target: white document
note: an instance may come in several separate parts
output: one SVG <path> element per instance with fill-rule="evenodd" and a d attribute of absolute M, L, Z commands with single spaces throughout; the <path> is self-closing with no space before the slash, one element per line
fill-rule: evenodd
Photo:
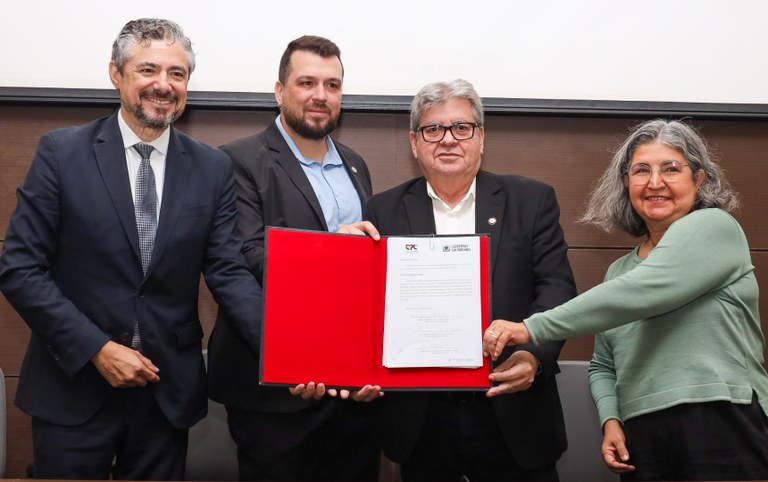
<path fill-rule="evenodd" d="M 383 350 L 383 365 L 389 368 L 428 367 L 460 367 L 473 368 L 482 366 L 482 314 L 480 276 L 480 239 L 477 235 L 451 237 L 387 237 L 387 263 Z"/>

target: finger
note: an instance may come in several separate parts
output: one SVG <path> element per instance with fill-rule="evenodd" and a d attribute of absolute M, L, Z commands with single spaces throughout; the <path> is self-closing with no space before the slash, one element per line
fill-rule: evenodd
<path fill-rule="evenodd" d="M 349 234 L 353 235 L 362 236 L 365 234 L 362 230 L 358 229 L 352 225 L 341 225 L 337 231 L 337 233 L 344 234 Z"/>
<path fill-rule="evenodd" d="M 353 392 L 353 400 L 361 402 L 369 401 L 372 399 L 374 388 L 370 385 L 366 385 L 358 391 Z"/>
<path fill-rule="evenodd" d="M 159 372 L 159 368 L 153 364 L 151 360 L 136 350 L 136 354 L 139 358 L 144 366 L 145 366 L 154 372 Z"/>
<path fill-rule="evenodd" d="M 363 221 L 354 223 L 347 225 L 341 225 L 337 231 L 337 233 L 350 234 L 363 236 L 366 235 L 377 241 L 380 239 L 380 234 L 373 224 L 368 221 Z"/>
<path fill-rule="evenodd" d="M 361 390 L 352 391 L 351 396 L 354 401 L 365 401 L 368 396 L 369 396 L 370 392 L 370 385 L 367 385 L 360 389 Z"/>
<path fill-rule="evenodd" d="M 300 384 L 294 387 L 289 387 L 289 392 L 294 396 L 302 394 L 302 393 L 306 387 L 304 384 Z"/>
<path fill-rule="evenodd" d="M 603 455 L 605 463 L 610 470 L 616 473 L 624 473 L 629 472 L 635 470 L 635 467 L 633 465 L 627 464 L 621 461 L 617 457 L 617 453 L 613 447 L 604 449 Z"/>
<path fill-rule="evenodd" d="M 532 384 L 523 379 L 517 379 L 502 383 L 493 388 L 501 389 L 501 393 L 505 394 L 516 393 L 528 389 Z"/>
<path fill-rule="evenodd" d="M 491 357 L 495 362 L 498 358 L 502 353 L 507 344 L 508 339 L 508 335 L 504 332 L 499 334 L 497 338 L 492 345 L 493 347 L 491 353 Z"/>
<path fill-rule="evenodd" d="M 630 472 L 635 470 L 635 467 L 631 465 L 623 463 L 619 461 L 612 457 L 611 460 L 606 459 L 606 464 L 609 469 L 613 472 L 619 474 Z"/>
<path fill-rule="evenodd" d="M 136 373 L 137 377 L 142 378 L 150 382 L 158 382 L 160 378 L 157 374 L 159 372 L 159 368 L 154 365 L 149 359 L 140 354 L 141 353 L 136 352 L 138 356 L 140 363 Z"/>
<path fill-rule="evenodd" d="M 496 360 L 498 356 L 495 352 L 499 341 L 500 336 L 500 332 L 498 326 L 494 331 L 494 327 L 490 327 L 484 332 L 483 339 L 483 356 L 491 356 L 493 360 Z"/>
<path fill-rule="evenodd" d="M 302 391 L 301 396 L 305 400 L 313 398 L 316 390 L 316 386 L 314 382 L 309 382 L 308 384 L 307 382 L 305 389 Z"/>
<path fill-rule="evenodd" d="M 319 400 L 324 397 L 327 390 L 325 386 L 325 383 L 318 383 L 317 386 L 317 390 L 314 397 L 315 400 Z"/>
<path fill-rule="evenodd" d="M 628 451 L 623 441 L 617 441 L 615 442 L 616 448 L 616 452 L 617 452 L 619 456 L 621 461 L 625 462 L 629 460 L 630 456 Z"/>
<path fill-rule="evenodd" d="M 137 381 L 144 381 L 140 386 L 144 386 L 147 382 L 158 383 L 160 379 L 158 375 L 148 367 L 142 365 L 142 368 L 137 372 L 135 377 Z"/>
<path fill-rule="evenodd" d="M 502 385 L 498 385 L 491 388 L 486 392 L 486 396 L 490 398 L 506 394 L 508 392 L 504 389 L 506 388 Z"/>
<path fill-rule="evenodd" d="M 332 397 L 336 397 L 338 394 L 338 390 L 336 389 L 328 389 L 327 392 L 328 395 Z M 345 398 L 344 395 L 345 390 L 341 390 L 341 398 L 343 399 Z"/>
<path fill-rule="evenodd" d="M 377 385 L 373 385 L 375 386 L 369 386 L 370 390 L 367 395 L 364 401 L 369 402 L 379 398 L 385 394 L 382 390 L 381 386 Z"/>
<path fill-rule="evenodd" d="M 380 234 L 374 225 L 368 221 L 363 221 L 361 224 L 361 230 L 370 237 L 375 240 L 380 240 Z"/>

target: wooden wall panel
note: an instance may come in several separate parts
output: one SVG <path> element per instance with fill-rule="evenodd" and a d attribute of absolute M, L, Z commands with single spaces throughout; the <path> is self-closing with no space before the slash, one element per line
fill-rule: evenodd
<path fill-rule="evenodd" d="M 581 293 L 602 282 L 608 266 L 614 261 L 629 251 L 625 249 L 570 249 L 568 255 L 573 270 L 578 292 Z M 590 360 L 594 345 L 592 336 L 584 336 L 567 341 L 560 355 L 561 360 Z"/>
<path fill-rule="evenodd" d="M 30 332 L 27 326 L 7 301 L 4 297 L 0 296 L 0 366 L 6 376 L 18 376 L 20 369 L 22 360 L 27 344 Z"/>
<path fill-rule="evenodd" d="M 36 145 L 43 134 L 53 129 L 86 123 L 96 118 L 109 114 L 113 110 L 102 108 L 25 107 L 21 106 L 1 106 L 0 111 L 0 167 L 2 171 L 2 181 L 0 185 L 0 237 L 3 237 L 8 223 L 9 215 L 16 203 L 15 190 L 22 182 L 33 156 Z"/>
<path fill-rule="evenodd" d="M 31 418 L 13 405 L 13 400 L 15 396 L 18 383 L 18 377 L 6 377 L 7 415 L 7 441 L 6 468 L 5 479 L 22 478 L 26 477 L 27 468 L 32 462 Z"/>
<path fill-rule="evenodd" d="M 484 168 L 494 172 L 527 175 L 551 184 L 556 190 L 561 207 L 561 220 L 570 249 L 569 254 L 580 293 L 600 282 L 608 265 L 638 242 L 623 233 L 606 234 L 575 222 L 583 209 L 587 193 L 608 164 L 612 151 L 626 136 L 629 128 L 639 121 L 633 118 L 491 115 L 486 118 Z M 768 266 L 768 225 L 765 221 L 768 204 L 768 192 L 763 187 L 768 171 L 768 120 L 706 120 L 694 121 L 719 155 L 734 187 L 742 196 L 742 207 L 736 215 L 749 237 L 758 280 L 763 288 L 761 307 L 767 306 Z M 0 112 L 0 240 L 4 236 L 10 213 L 15 205 L 15 189 L 22 182 L 40 136 L 53 128 L 82 124 L 111 113 L 113 109 L 100 107 L 3 105 Z M 403 113 L 345 113 L 335 138 L 360 152 L 368 160 L 376 193 L 419 175 L 408 141 L 408 115 Z M 9 455 L 7 477 L 23 477 L 26 465 L 32 460 L 28 418 L 15 408 L 10 401 L 15 393 L 20 364 L 30 331 L 4 299 L 0 299 L 0 365 L 6 373 L 9 396 Z M 259 132 L 274 119 L 275 112 L 212 110 L 189 110 L 176 126 L 195 137 L 212 145 L 218 145 Z M 592 354 L 592 337 L 584 337 L 567 342 L 561 359 L 587 360 Z M 216 305 L 201 281 L 200 314 L 207 340 L 215 318 Z M 763 307 L 763 319 L 768 320 L 768 314 Z M 764 321 L 762 330 L 768 330 L 768 321 Z"/>

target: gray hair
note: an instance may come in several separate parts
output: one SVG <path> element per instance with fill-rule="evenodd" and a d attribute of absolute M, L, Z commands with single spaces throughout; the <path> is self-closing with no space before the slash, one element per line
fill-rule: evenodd
<path fill-rule="evenodd" d="M 195 56 L 190 39 L 184 35 L 182 28 L 177 24 L 168 20 L 156 18 L 142 18 L 135 20 L 129 21 L 122 29 L 113 43 L 111 58 L 118 70 L 122 72 L 124 64 L 131 56 L 135 45 L 140 44 L 147 46 L 154 40 L 164 40 L 171 44 L 179 42 L 184 49 L 188 60 L 190 75 L 195 69 Z"/>
<path fill-rule="evenodd" d="M 420 89 L 412 101 L 410 115 L 410 127 L 411 131 L 416 132 L 422 117 L 427 109 L 444 103 L 453 98 L 462 98 L 466 99 L 470 102 L 475 120 L 480 127 L 484 127 L 484 113 L 481 99 L 470 82 L 461 79 L 457 79 L 449 82 L 436 82 L 428 84 Z"/>
<path fill-rule="evenodd" d="M 607 232 L 619 228 L 634 236 L 648 235 L 648 229 L 643 220 L 634 209 L 630 201 L 628 189 L 624 183 L 634 153 L 642 145 L 657 142 L 679 152 L 689 165 L 694 182 L 700 170 L 705 173 L 705 179 L 697 191 L 694 203 L 693 210 L 708 208 L 719 208 L 729 212 L 735 210 L 739 204 L 738 194 L 730 187 L 723 170 L 711 154 L 704 140 L 694 128 L 681 121 L 668 121 L 661 119 L 655 119 L 641 124 L 632 129 L 629 136 L 615 153 L 607 169 L 598 181 L 587 202 L 587 209 L 579 221 L 595 225 Z"/>

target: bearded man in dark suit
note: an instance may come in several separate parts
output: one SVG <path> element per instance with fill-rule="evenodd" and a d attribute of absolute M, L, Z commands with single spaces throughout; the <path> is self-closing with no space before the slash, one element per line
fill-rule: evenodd
<path fill-rule="evenodd" d="M 254 276 L 263 280 L 265 228 L 274 226 L 359 234 L 374 232 L 362 220 L 364 203 L 371 196 L 371 180 L 367 165 L 358 153 L 331 138 L 340 116 L 344 72 L 338 47 L 326 38 L 308 35 L 290 41 L 281 59 L 275 95 L 281 114 L 262 132 L 224 145 L 221 149 L 233 159 L 238 197 L 238 230 L 244 241 L 244 254 Z M 290 389 L 253 384 L 259 377 L 259 352 L 250 349 L 227 317 L 220 313 L 209 342 L 210 398 L 226 405 L 231 436 L 238 446 L 239 475 L 241 480 L 293 480 L 378 481 L 379 450 L 374 444 L 370 426 L 370 408 L 353 400 L 366 401 L 378 396 L 378 387 L 365 387 L 350 394 L 343 390 L 339 397 L 323 397 L 327 390 L 320 379 Z M 300 301 L 302 289 L 324 289 L 332 297 L 345 296 L 331 287 L 303 286 L 298 282 L 296 296 Z"/>
<path fill-rule="evenodd" d="M 115 114 L 83 126 L 51 131 L 41 139 L 12 215 L 0 263 L 0 289 L 32 330 L 19 381 L 16 404 L 32 417 L 35 477 L 50 479 L 90 479 L 183 480 L 189 427 L 204 417 L 207 409 L 205 369 L 202 353 L 203 332 L 197 308 L 201 272 L 214 297 L 248 345 L 258 347 L 262 292 L 244 262 L 235 228 L 235 191 L 231 161 L 223 152 L 190 138 L 170 125 L 185 111 L 187 83 L 196 63 L 191 43 L 177 24 L 163 19 L 141 19 L 128 22 L 115 40 L 109 70 L 111 81 L 120 94 L 120 109 Z"/>

